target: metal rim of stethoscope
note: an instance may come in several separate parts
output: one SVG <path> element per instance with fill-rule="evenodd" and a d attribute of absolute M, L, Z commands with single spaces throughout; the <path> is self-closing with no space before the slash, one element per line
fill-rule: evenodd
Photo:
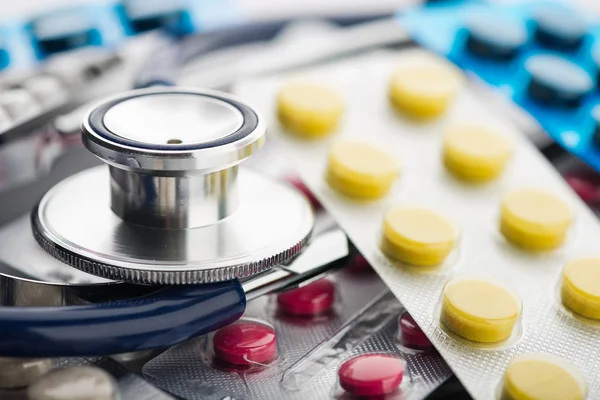
<path fill-rule="evenodd" d="M 177 159 L 180 165 L 173 166 L 174 170 L 189 168 L 207 168 L 207 165 L 199 165 L 199 156 L 203 158 L 220 156 L 224 159 L 212 161 L 222 163 L 234 162 L 241 152 L 246 156 L 252 155 L 253 147 L 261 147 L 265 128 L 255 110 L 240 100 L 221 92 L 205 89 L 200 90 L 176 87 L 151 87 L 113 96 L 91 109 L 84 119 L 81 127 L 85 132 L 84 139 L 89 150 L 103 159 L 116 158 L 124 151 L 133 152 L 136 156 L 155 157 L 166 157 L 171 161 Z M 116 134 L 107 127 L 106 119 L 109 113 L 114 112 L 115 108 L 131 100 L 154 96 L 161 93 L 175 94 L 191 97 L 201 95 L 208 101 L 222 102 L 222 105 L 238 112 L 241 119 L 238 128 L 227 134 L 212 140 L 193 143 L 149 143 L 139 140 L 135 140 Z M 207 150 L 219 148 L 210 155 L 207 154 Z M 184 162 L 194 162 L 194 165 L 185 165 Z M 223 146 L 231 146 L 228 153 Z"/>
<path fill-rule="evenodd" d="M 110 169 L 112 211 L 125 221 L 131 222 L 132 230 L 147 223 L 139 217 L 140 209 L 132 210 L 129 204 L 115 207 L 116 202 L 124 202 L 123 197 L 132 194 L 123 192 L 118 200 L 114 190 L 124 184 L 118 180 L 138 179 L 143 174 L 151 174 L 156 177 L 187 177 L 191 170 L 201 170 L 206 174 L 225 169 L 237 176 L 235 165 L 261 147 L 264 130 L 256 113 L 252 108 L 226 94 L 204 90 L 202 94 L 225 104 L 239 113 L 243 123 L 228 134 L 198 143 L 148 142 L 114 132 L 105 119 L 116 109 L 124 109 L 134 101 L 164 93 L 193 97 L 199 90 L 189 89 L 153 87 L 115 96 L 96 106 L 86 117 L 83 124 L 84 143 L 89 150 L 108 164 Z M 153 262 L 139 262 L 139 254 L 124 254 L 120 249 L 126 248 L 127 242 L 119 242 L 108 252 L 92 243 L 92 236 L 83 229 L 76 229 L 72 232 L 58 232 L 71 210 L 59 212 L 51 211 L 52 194 L 72 189 L 59 187 L 85 185 L 76 175 L 51 190 L 41 202 L 32 217 L 35 236 L 39 243 L 56 258 L 84 271 L 110 279 L 131 281 L 141 283 L 204 283 L 252 275 L 294 256 L 308 241 L 310 231 L 303 222 L 292 221 L 303 228 L 284 244 L 260 253 L 260 258 L 247 258 L 235 261 L 220 254 L 220 259 L 227 259 L 225 263 L 216 261 L 216 257 L 201 262 L 211 267 L 198 269 L 199 262 L 192 262 L 190 269 L 187 260 L 153 257 L 160 263 L 169 265 L 166 269 L 156 268 Z M 184 38 L 178 45 L 168 47 L 173 57 L 153 57 L 154 64 L 160 59 L 168 63 L 155 66 L 156 73 L 145 63 L 146 84 L 165 84 L 174 80 L 176 71 L 188 61 L 219 46 L 273 38 L 290 20 L 238 27 L 233 42 L 231 33 L 223 32 L 210 45 L 196 38 Z M 99 204 L 91 205 L 101 194 L 82 203 L 84 208 L 90 205 L 84 214 L 78 216 L 82 221 L 91 220 Z M 340 18 L 334 21 L 344 26 L 377 18 Z M 118 226 L 114 224 L 104 234 L 104 238 L 117 237 Z M 148 228 L 166 228 L 163 220 L 157 225 L 153 222 Z M 226 223 L 233 218 L 213 218 L 212 223 L 222 219 Z M 157 217 L 143 210 L 142 217 Z M 280 221 L 290 221 L 289 216 L 281 215 Z M 256 202 L 265 202 L 264 192 Z M 248 254 L 248 248 L 234 255 Z M 87 191 L 97 191 L 98 187 L 88 187 Z M 224 210 L 222 217 L 227 217 L 231 212 Z M 260 180 L 258 174 L 247 179 Z M 306 218 L 301 217 L 296 219 L 312 221 L 312 217 Z M 93 179 L 101 180 L 99 171 Z M 264 249 L 264 243 L 254 248 Z M 239 33 L 258 32 L 253 35 Z M 183 224 L 183 228 L 196 227 Z M 295 205 L 298 210 L 304 206 Z M 103 216 L 109 218 L 109 212 Z"/>
<path fill-rule="evenodd" d="M 89 112 L 83 123 L 83 140 L 85 147 L 109 165 L 81 172 L 59 183 L 44 196 L 32 214 L 34 235 L 43 248 L 56 258 L 83 271 L 106 278 L 148 284 L 174 284 L 207 283 L 251 276 L 284 262 L 299 253 L 309 240 L 314 220 L 312 209 L 306 199 L 290 186 L 239 168 L 239 164 L 262 146 L 266 130 L 257 113 L 249 106 L 231 96 L 207 90 L 162 87 L 137 90 L 105 100 Z M 198 132 L 184 123 L 186 119 L 204 121 Z M 184 140 L 170 146 L 165 139 L 173 135 Z"/>
<path fill-rule="evenodd" d="M 5 307 L 0 307 L 0 317 L 4 327 L 0 332 L 0 355 L 12 357 L 59 357 L 116 354 L 171 346 L 183 341 L 209 332 L 235 321 L 244 312 L 246 301 L 266 293 L 281 290 L 319 278 L 332 269 L 342 267 L 349 250 L 345 234 L 338 229 L 320 235 L 311 246 L 285 267 L 271 270 L 245 281 L 234 280 L 212 284 L 163 287 L 134 285 L 124 282 L 100 281 L 70 284 L 45 282 L 25 275 L 20 271 L 4 266 L 0 278 L 0 300 Z"/>
<path fill-rule="evenodd" d="M 62 305 L 80 298 L 69 294 L 99 289 L 101 293 L 131 287 L 127 284 L 51 285 L 3 276 L 5 296 L 16 306 L 31 305 L 31 301 L 48 302 L 54 297 L 63 303 L 58 307 L 0 308 L 0 319 L 7 325 L 0 334 L 0 355 L 21 357 L 75 356 L 122 353 L 172 345 L 229 324 L 241 316 L 245 308 L 247 290 L 261 291 L 264 286 L 284 284 L 288 278 L 304 276 L 279 269 L 267 276 L 261 274 L 275 265 L 285 263 L 300 254 L 310 237 L 314 222 L 313 211 L 307 199 L 290 185 L 274 181 L 252 171 L 238 170 L 238 165 L 262 144 L 265 131 L 260 122 L 243 138 L 224 145 L 192 150 L 123 150 L 93 151 L 99 158 L 106 157 L 108 166 L 95 167 L 67 178 L 47 192 L 33 211 L 31 228 L 33 236 L 49 255 L 68 265 L 97 276 L 130 283 L 161 285 L 175 285 L 144 296 L 105 303 L 80 305 L 66 309 Z M 205 132 L 203 139 L 228 136 L 239 129 L 238 108 L 213 97 L 213 91 L 160 88 L 137 91 L 121 95 L 122 102 L 108 99 L 127 112 L 130 105 L 139 110 L 138 118 L 118 119 L 120 129 L 111 129 L 112 123 L 107 124 L 112 134 L 127 139 L 136 138 L 138 124 L 148 111 L 157 110 L 155 100 L 167 109 L 174 106 L 188 116 L 186 107 L 191 105 L 203 118 L 217 109 L 230 116 Z M 146 125 L 148 142 L 162 142 L 165 138 L 163 129 L 151 121 Z M 105 146 L 85 139 L 83 143 L 106 149 L 117 141 L 105 136 Z M 197 137 L 184 126 L 179 132 L 183 141 Z M 88 118 L 83 133 L 87 139 L 95 134 Z M 240 278 L 259 276 L 248 286 L 242 286 Z M 159 162 L 165 153 L 174 163 Z M 312 266 L 317 274 L 325 265 Z M 64 327 L 69 327 L 70 335 L 64 336 Z M 112 157 L 120 151 L 124 158 Z"/>
<path fill-rule="evenodd" d="M 23 313 L 22 308 L 12 309 L 0 309 L 7 329 L 3 330 L 0 346 L 2 354 L 16 357 L 66 356 L 106 354 L 168 346 L 215 329 L 237 319 L 243 311 L 246 299 L 244 292 L 251 288 L 254 296 L 266 289 L 259 289 L 266 283 L 282 280 L 280 285 L 287 281 L 285 269 L 270 271 L 267 276 L 260 274 L 242 287 L 238 280 L 206 285 L 166 288 L 148 297 L 117 302 L 111 307 L 105 304 L 74 307 L 67 314 L 60 308 L 44 307 L 45 311 L 35 307 Z M 6 280 L 26 292 L 31 293 L 24 281 L 17 278 Z M 128 319 L 128 324 L 112 327 L 116 313 Z M 71 326 L 71 333 L 67 339 L 60 334 L 66 326 Z M 51 289 L 66 290 L 69 285 L 55 285 Z M 127 289 L 128 285 L 108 285 L 103 288 L 113 286 Z M 329 267 L 322 265 L 315 270 L 325 271 Z M 82 257 L 78 254 L 70 254 L 69 259 Z M 346 243 L 343 233 L 339 232 L 341 239 Z M 20 290 L 12 290 L 7 292 L 17 294 Z M 325 243 L 325 247 L 331 250 L 331 244 Z M 107 203 L 109 196 L 106 189 L 105 196 Z M 168 171 L 163 175 L 175 175 Z M 101 174 L 91 169 L 90 173 Z M 157 283 L 153 278 L 148 283 Z M 338 252 L 334 259 L 341 257 Z M 86 284 L 81 289 L 86 292 Z M 141 332 L 137 326 L 145 328 Z M 303 280 L 301 273 L 297 278 Z M 180 321 L 187 321 L 183 326 Z M 212 301 L 218 297 L 219 302 Z"/>

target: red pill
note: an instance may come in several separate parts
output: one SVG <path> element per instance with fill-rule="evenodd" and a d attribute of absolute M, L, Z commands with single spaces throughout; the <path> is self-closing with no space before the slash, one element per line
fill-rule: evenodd
<path fill-rule="evenodd" d="M 404 346 L 411 348 L 418 348 L 431 347 L 432 345 L 430 341 L 411 316 L 406 312 L 402 314 L 399 320 L 399 324 L 401 337 L 401 341 Z"/>
<path fill-rule="evenodd" d="M 308 188 L 299 178 L 295 177 L 290 177 L 285 179 L 297 189 L 305 195 L 315 210 L 319 210 L 322 208 L 319 202 L 312 192 Z"/>
<path fill-rule="evenodd" d="M 281 310 L 293 315 L 306 316 L 311 316 L 321 314 L 331 309 L 335 299 L 335 287 L 334 283 L 327 279 L 321 279 L 305 286 L 284 292 L 279 294 L 277 298 L 278 304 Z"/>
<path fill-rule="evenodd" d="M 232 364 L 243 365 L 247 365 L 255 363 L 265 363 L 275 358 L 277 352 L 276 335 L 274 329 L 267 325 L 252 321 L 240 321 L 223 328 L 216 333 L 213 338 L 214 349 L 217 356 L 222 360 Z"/>
<path fill-rule="evenodd" d="M 365 354 L 350 359 L 344 362 L 339 368 L 338 373 L 340 384 L 345 391 L 357 396 L 378 396 L 387 394 L 392 392 L 398 388 L 402 381 L 404 369 L 404 363 L 398 358 L 391 355 L 381 354 Z"/>
<path fill-rule="evenodd" d="M 571 187 L 581 198 L 584 202 L 588 204 L 592 204 L 598 201 L 600 197 L 599 183 L 590 178 L 583 175 L 576 174 L 572 175 L 567 175 L 565 178 L 567 182 Z"/>
<path fill-rule="evenodd" d="M 351 258 L 348 264 L 348 269 L 355 272 L 364 272 L 371 271 L 371 267 L 368 261 L 361 254 L 357 254 Z"/>

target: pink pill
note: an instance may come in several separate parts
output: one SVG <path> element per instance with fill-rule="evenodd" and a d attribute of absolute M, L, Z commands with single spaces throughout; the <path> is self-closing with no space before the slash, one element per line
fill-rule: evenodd
<path fill-rule="evenodd" d="M 343 363 L 338 370 L 338 375 L 340 384 L 344 390 L 354 395 L 361 396 L 378 396 L 390 393 L 397 389 L 402 382 L 404 369 L 404 363 L 398 358 L 391 355 L 381 354 L 366 354 L 351 358 Z"/>
<path fill-rule="evenodd" d="M 309 316 L 321 314 L 331 309 L 335 299 L 335 287 L 334 283 L 327 279 L 321 279 L 302 287 L 284 292 L 278 295 L 277 300 L 280 309 L 290 314 L 302 316 Z"/>
<path fill-rule="evenodd" d="M 596 203 L 600 198 L 599 182 L 596 182 L 593 178 L 580 174 L 574 174 L 572 175 L 567 175 L 565 178 L 567 182 L 576 193 L 580 196 L 582 200 L 588 204 Z"/>
<path fill-rule="evenodd" d="M 432 345 L 430 341 L 411 316 L 406 312 L 402 314 L 399 320 L 399 324 L 401 337 L 401 341 L 404 346 L 411 348 L 418 348 L 431 347 Z"/>
<path fill-rule="evenodd" d="M 364 272 L 371 271 L 371 267 L 368 261 L 360 254 L 355 254 L 350 260 L 348 264 L 348 269 L 355 272 Z"/>
<path fill-rule="evenodd" d="M 265 363 L 275 358 L 277 352 L 276 335 L 274 329 L 267 325 L 252 321 L 240 321 L 223 328 L 216 333 L 213 338 L 213 342 L 215 354 L 222 360 L 232 364 L 243 365 L 247 365 L 255 363 Z"/>

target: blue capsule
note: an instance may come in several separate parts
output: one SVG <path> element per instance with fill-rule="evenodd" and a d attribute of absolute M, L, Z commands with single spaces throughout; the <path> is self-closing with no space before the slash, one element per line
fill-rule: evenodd
<path fill-rule="evenodd" d="M 585 96 L 592 91 L 594 84 L 593 80 L 585 70 L 572 62 L 562 57 L 551 54 L 540 54 L 528 58 L 525 64 L 525 67 L 531 77 L 527 90 L 529 97 L 542 104 L 561 108 L 574 108 L 580 106 Z"/>
<path fill-rule="evenodd" d="M 161 28 L 166 28 L 176 32 L 180 26 L 184 22 L 186 11 L 181 1 L 161 1 L 139 0 L 126 0 L 123 4 L 125 13 L 133 32 L 137 34 L 148 31 Z"/>
<path fill-rule="evenodd" d="M 544 7 L 536 10 L 535 15 L 536 24 L 535 37 L 538 42 L 545 47 L 557 50 L 568 51 L 577 50 L 581 45 L 587 32 L 587 25 L 583 19 L 573 12 L 569 10 L 557 7 Z"/>
<path fill-rule="evenodd" d="M 95 23 L 84 10 L 77 8 L 71 9 L 63 9 L 39 16 L 30 22 L 30 28 L 34 40 L 37 44 L 39 57 L 43 57 L 56 53 L 71 50 L 89 45 L 96 44 L 99 34 Z"/>
<path fill-rule="evenodd" d="M 498 60 L 510 60 L 514 58 L 522 47 L 528 40 L 528 33 L 525 24 L 521 21 L 511 18 L 499 16 L 491 16 L 480 15 L 475 18 L 470 19 L 466 24 L 467 34 L 466 47 L 470 53 L 482 58 Z"/>

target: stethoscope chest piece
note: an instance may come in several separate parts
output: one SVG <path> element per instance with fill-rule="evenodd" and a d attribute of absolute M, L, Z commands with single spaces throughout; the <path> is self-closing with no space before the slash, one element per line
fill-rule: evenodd
<path fill-rule="evenodd" d="M 133 91 L 107 100 L 88 113 L 83 123 L 83 140 L 86 148 L 108 164 L 81 172 L 63 181 L 46 193 L 32 213 L 33 232 L 39 244 L 54 257 L 76 268 L 105 278 L 139 283 L 166 284 L 207 283 L 251 276 L 294 257 L 308 241 L 314 222 L 313 212 L 307 200 L 291 187 L 239 167 L 240 163 L 260 148 L 264 142 L 266 128 L 257 113 L 248 105 L 230 96 L 212 91 L 165 88 Z"/>

